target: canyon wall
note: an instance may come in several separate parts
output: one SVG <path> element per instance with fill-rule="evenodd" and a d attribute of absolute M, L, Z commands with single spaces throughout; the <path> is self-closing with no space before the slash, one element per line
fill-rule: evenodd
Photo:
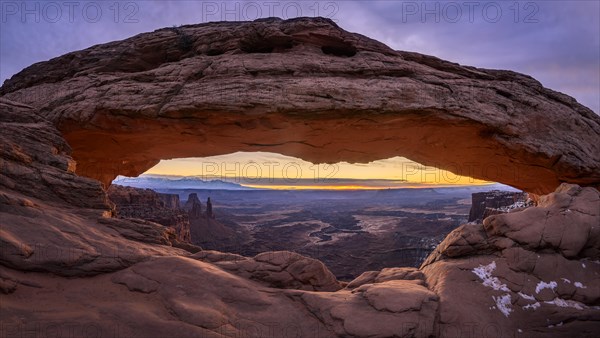
<path fill-rule="evenodd" d="M 179 196 L 176 194 L 161 194 L 149 189 L 141 189 L 116 185 L 112 185 L 107 191 L 108 197 L 115 205 L 115 210 L 119 218 L 133 218 L 151 221 L 173 229 L 179 241 L 191 243 L 190 224 L 189 214 L 180 208 Z"/>

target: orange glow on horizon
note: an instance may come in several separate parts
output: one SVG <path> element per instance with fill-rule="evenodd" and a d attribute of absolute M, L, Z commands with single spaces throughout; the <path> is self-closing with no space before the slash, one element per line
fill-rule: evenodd
<path fill-rule="evenodd" d="M 399 186 L 377 186 L 355 185 L 258 185 L 242 184 L 242 186 L 250 188 L 270 190 L 381 190 L 404 189 L 440 188 L 462 186 L 466 186 L 463 184 L 454 185 L 450 184 L 422 184 Z M 476 184 L 471 184 L 468 186 L 478 186 L 487 185 L 493 183 L 480 183 Z"/>
<path fill-rule="evenodd" d="M 396 157 L 364 163 L 339 162 L 334 164 L 314 164 L 301 159 L 276 153 L 262 152 L 235 152 L 237 153 L 199 158 L 187 158 L 168 160 L 163 160 L 144 174 L 153 175 L 191 176 L 206 179 L 219 179 L 237 183 L 247 187 L 263 189 L 310 190 L 374 190 L 408 188 L 474 186 L 486 185 L 495 183 L 465 176 L 457 175 L 449 171 L 423 165 L 403 157 Z M 321 182 L 316 184 L 307 184 L 309 180 Z M 295 185 L 290 182 L 298 179 Z"/>

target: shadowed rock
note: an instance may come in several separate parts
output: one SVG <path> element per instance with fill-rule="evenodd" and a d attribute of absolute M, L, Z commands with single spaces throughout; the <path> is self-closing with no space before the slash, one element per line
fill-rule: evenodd
<path fill-rule="evenodd" d="M 145 220 L 158 223 L 166 227 L 172 228 L 178 241 L 190 243 L 191 241 L 189 217 L 186 212 L 179 208 L 179 196 L 175 194 L 161 194 L 149 189 L 143 189 L 116 185 L 112 185 L 107 191 L 110 200 L 115 203 L 115 210 L 118 216 L 122 218 L 133 218 Z"/>

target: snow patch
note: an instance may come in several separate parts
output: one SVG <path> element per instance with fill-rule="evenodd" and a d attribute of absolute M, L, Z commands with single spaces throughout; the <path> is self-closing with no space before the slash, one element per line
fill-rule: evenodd
<path fill-rule="evenodd" d="M 524 310 L 531 309 L 535 311 L 535 310 L 541 306 L 542 305 L 538 302 L 535 303 L 531 304 L 529 304 L 527 305 L 522 307 Z"/>
<path fill-rule="evenodd" d="M 518 291 L 519 296 L 520 296 L 525 299 L 528 300 L 536 301 L 534 300 L 536 300 L 534 296 L 529 295 L 519 292 Z"/>
<path fill-rule="evenodd" d="M 587 308 L 587 306 L 579 302 L 571 300 L 567 300 L 559 298 L 555 298 L 554 300 L 550 301 L 545 301 L 545 303 L 555 305 L 561 307 L 569 307 L 574 308 L 580 310 Z"/>
<path fill-rule="evenodd" d="M 512 311 L 511 295 L 509 294 L 504 294 L 504 295 L 497 297 L 492 296 L 499 310 L 500 310 L 507 318 Z"/>
<path fill-rule="evenodd" d="M 585 263 L 581 263 L 582 267 L 585 268 L 586 268 L 586 267 Z"/>
<path fill-rule="evenodd" d="M 571 283 L 571 281 L 569 279 L 565 278 L 560 278 L 562 279 L 564 283 Z"/>
<path fill-rule="evenodd" d="M 518 329 L 518 332 L 520 333 L 524 332 L 520 329 Z"/>
<path fill-rule="evenodd" d="M 499 290 L 503 291 L 510 292 L 506 284 L 501 283 L 499 279 L 490 274 L 496 269 L 496 264 L 494 260 L 490 264 L 486 265 L 481 265 L 478 267 L 473 269 L 472 272 L 478 276 L 483 282 L 483 285 L 489 287 L 493 288 L 495 290 Z"/>
<path fill-rule="evenodd" d="M 581 282 L 575 282 L 574 285 L 577 289 L 578 288 L 586 289 L 588 287 L 584 286 Z"/>
<path fill-rule="evenodd" d="M 535 290 L 538 295 L 542 290 L 547 288 L 552 290 L 553 292 L 556 287 L 557 287 L 557 283 L 554 281 L 550 281 L 549 283 L 543 282 L 545 281 L 540 281 L 537 285 Z"/>

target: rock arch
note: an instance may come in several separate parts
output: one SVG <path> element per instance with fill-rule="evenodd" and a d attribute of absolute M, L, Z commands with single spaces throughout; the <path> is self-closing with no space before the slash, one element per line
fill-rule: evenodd
<path fill-rule="evenodd" d="M 416 53 L 397 51 L 361 35 L 344 31 L 331 21 L 319 18 L 304 18 L 285 20 L 271 18 L 247 22 L 221 22 L 162 29 L 123 40 L 95 46 L 31 66 L 5 82 L 0 91 L 1 97 L 33 106 L 57 126 L 73 149 L 78 174 L 94 178 L 108 185 L 117 174 L 135 176 L 155 165 L 160 159 L 213 155 L 239 151 L 273 151 L 315 162 L 364 162 L 399 155 L 463 175 L 506 183 L 533 193 L 550 193 L 562 182 L 600 187 L 600 117 L 568 96 L 548 89 L 530 77 L 509 71 L 491 70 L 463 66 Z"/>

